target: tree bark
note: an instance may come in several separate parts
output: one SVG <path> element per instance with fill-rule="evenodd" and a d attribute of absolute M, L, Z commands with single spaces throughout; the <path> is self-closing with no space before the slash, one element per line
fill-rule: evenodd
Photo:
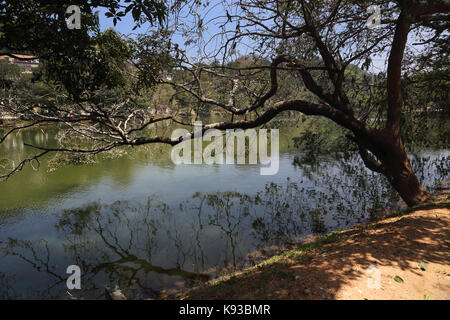
<path fill-rule="evenodd" d="M 412 168 L 408 158 L 400 136 L 400 127 L 403 102 L 401 87 L 401 68 L 408 37 L 413 19 L 408 7 L 403 7 L 396 24 L 396 29 L 388 62 L 387 79 L 388 107 L 386 126 L 382 135 L 382 139 L 378 141 L 379 148 L 375 148 L 375 154 L 382 164 L 381 172 L 387 177 L 391 184 L 396 190 L 409 207 L 430 201 L 431 197 L 425 190 L 418 180 Z"/>
<path fill-rule="evenodd" d="M 367 168 L 375 172 L 381 173 L 386 177 L 393 188 L 394 188 L 409 207 L 428 202 L 432 200 L 431 196 L 422 186 L 413 170 L 408 158 L 407 153 L 400 137 L 387 130 L 383 130 L 369 136 L 367 140 L 356 137 L 351 138 L 358 144 L 360 154 Z"/>
<path fill-rule="evenodd" d="M 388 145 L 388 150 L 383 159 L 384 174 L 388 179 L 390 183 L 409 207 L 424 203 L 431 201 L 431 195 L 423 188 L 411 166 L 404 147 L 400 139 L 396 143 Z"/>

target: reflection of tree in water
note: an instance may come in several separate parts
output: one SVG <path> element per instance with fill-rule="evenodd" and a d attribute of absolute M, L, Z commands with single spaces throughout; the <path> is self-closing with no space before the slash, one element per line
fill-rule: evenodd
<path fill-rule="evenodd" d="M 183 279 L 188 282 L 202 281 L 207 280 L 206 276 L 180 269 L 177 263 L 172 267 L 164 267 L 152 264 L 153 252 L 165 249 L 160 247 L 157 238 L 160 233 L 165 231 L 163 223 L 171 217 L 166 205 L 159 203 L 152 208 L 154 200 L 150 198 L 146 205 L 133 207 L 125 203 L 117 202 L 108 206 L 103 206 L 98 203 L 92 204 L 84 208 L 66 211 L 62 213 L 55 228 L 65 236 L 62 245 L 66 254 L 67 263 L 62 263 L 65 267 L 70 264 L 75 264 L 81 267 L 82 273 L 82 296 L 102 299 L 105 285 L 112 286 L 117 285 L 134 297 L 157 296 L 154 288 L 146 281 L 149 274 L 165 275 Z M 57 272 L 58 256 L 54 262 L 46 239 L 35 242 L 23 240 L 9 239 L 9 242 L 1 243 L 1 252 L 6 255 L 15 256 L 27 263 L 36 271 L 49 274 L 48 287 L 38 292 L 35 296 L 48 297 L 56 297 L 60 294 L 65 292 L 65 282 L 68 275 L 60 268 Z M 178 247 L 177 239 L 172 239 Z M 157 215 L 152 214 L 157 211 Z"/>
<path fill-rule="evenodd" d="M 436 181 L 447 180 L 450 176 L 450 151 L 446 155 L 438 156 L 431 157 L 430 155 L 425 156 L 420 153 L 414 153 L 410 155 L 410 162 L 418 177 L 420 179 L 425 182 L 422 184 L 427 188 L 431 188 L 435 187 Z"/>
<path fill-rule="evenodd" d="M 342 211 L 345 207 L 349 216 L 356 212 L 367 213 L 378 207 L 383 207 L 390 206 L 395 202 L 399 202 L 400 198 L 390 186 L 384 177 L 370 172 L 366 169 L 362 169 L 361 162 L 356 153 L 348 152 L 343 152 L 339 154 L 339 160 L 328 157 L 319 156 L 311 163 L 304 163 L 302 156 L 298 156 L 294 159 L 294 163 L 298 168 L 302 170 L 302 176 L 308 178 L 313 183 L 314 189 L 322 195 L 319 197 L 326 201 L 331 201 L 338 205 L 337 209 Z M 411 154 L 410 158 L 413 168 L 422 181 L 422 183 L 426 188 L 431 189 L 441 180 L 448 179 L 450 163 L 450 156 L 446 152 L 432 156 L 426 156 L 416 153 Z"/>
<path fill-rule="evenodd" d="M 56 298 L 52 291 L 55 288 L 66 282 L 65 276 L 57 272 L 57 265 L 51 262 L 51 254 L 47 239 L 43 239 L 36 241 L 21 240 L 9 238 L 7 242 L 0 242 L 0 253 L 6 256 L 7 255 L 14 256 L 27 263 L 37 272 L 44 272 L 48 278 L 48 283 L 44 289 L 36 289 L 31 287 L 27 289 L 27 295 L 32 295 L 41 296 L 49 298 Z M 0 296 L 7 296 L 14 299 L 21 298 L 27 298 L 27 296 L 23 296 L 23 293 L 18 293 L 11 285 L 11 280 L 16 276 L 5 275 L 1 282 L 5 282 L 0 288 Z"/>
<path fill-rule="evenodd" d="M 249 253 L 262 248 L 295 240 L 306 234 L 346 227 L 369 218 L 371 212 L 379 206 L 385 206 L 389 200 L 399 200 L 381 177 L 362 171 L 355 158 L 350 157 L 345 161 L 322 163 L 322 168 L 313 168 L 304 164 L 300 167 L 302 179 L 288 179 L 285 184 L 267 184 L 264 189 L 252 195 L 230 192 L 203 194 L 197 193 L 176 207 L 150 196 L 146 203 L 131 201 L 118 201 L 107 206 L 97 202 L 87 206 L 59 213 L 55 228 L 63 240 L 56 246 L 50 246 L 48 240 L 35 241 L 12 239 L 0 243 L 0 253 L 21 259 L 37 271 L 46 273 L 49 277 L 46 288 L 39 287 L 38 297 L 61 296 L 65 294 L 66 267 L 70 264 L 78 264 L 82 268 L 83 297 L 103 298 L 104 287 L 117 285 L 130 297 L 155 297 L 159 291 L 193 283 L 207 279 L 205 273 L 216 277 L 222 267 L 236 267 L 245 262 Z M 415 158 L 416 172 L 425 172 L 425 184 L 432 185 L 448 176 L 448 157 L 443 156 L 430 159 Z M 1 287 L 0 294 L 6 297 L 14 294 L 2 283 L 13 276 L 9 274 L 0 276 Z M 56 249 L 62 247 L 64 252 Z"/>
<path fill-rule="evenodd" d="M 3 300 L 10 300 L 15 299 L 19 296 L 14 287 L 14 283 L 16 280 L 8 274 L 6 273 L 0 272 L 0 299 Z"/>
<path fill-rule="evenodd" d="M 138 287 L 148 294 L 155 295 L 155 291 L 151 284 L 146 282 L 147 277 L 150 273 L 177 277 L 184 279 L 189 282 L 207 279 L 205 277 L 194 272 L 186 271 L 182 269 L 186 255 L 176 227 L 172 227 L 174 222 L 173 216 L 166 204 L 149 198 L 146 204 L 131 204 L 127 202 L 116 202 L 109 206 L 102 206 L 97 203 L 78 212 L 73 210 L 65 212 L 56 227 L 65 234 L 69 244 L 64 246 L 83 270 L 91 270 L 92 276 L 83 281 L 90 283 L 95 283 L 93 277 L 100 273 L 107 274 L 107 284 L 117 284 L 122 288 Z M 172 265 L 167 267 L 153 264 L 153 260 L 162 261 L 159 257 L 154 258 L 155 252 L 159 255 L 168 255 L 167 249 L 161 237 L 172 243 L 177 250 L 171 251 L 178 256 Z"/>

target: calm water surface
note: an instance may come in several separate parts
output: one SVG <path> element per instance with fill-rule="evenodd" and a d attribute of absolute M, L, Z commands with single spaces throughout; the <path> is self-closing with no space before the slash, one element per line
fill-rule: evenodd
<path fill-rule="evenodd" d="M 293 137 L 298 136 L 303 128 L 297 124 L 286 121 L 280 132 L 280 169 L 278 175 L 261 177 L 258 165 L 173 165 L 170 160 L 170 148 L 162 146 L 122 150 L 127 154 L 119 158 L 103 159 L 93 165 L 65 165 L 50 171 L 52 157 L 43 160 L 38 171 L 29 166 L 6 182 L 0 182 L 0 298 L 69 298 L 65 282 L 68 276 L 65 272 L 68 265 L 79 265 L 82 270 L 82 289 L 71 291 L 74 297 L 103 299 L 105 288 L 118 285 L 129 298 L 155 298 L 163 291 L 190 286 L 222 272 L 251 262 L 249 255 L 257 250 L 298 240 L 304 235 L 344 228 L 368 219 L 377 207 L 398 202 L 398 197 L 380 176 L 366 170 L 355 153 L 339 157 L 322 156 L 313 161 L 302 161 L 302 154 L 293 146 Z M 432 188 L 437 182 L 449 178 L 450 150 L 441 148 L 432 148 L 411 154 L 412 164 L 426 188 Z M 22 142 L 54 144 L 58 128 L 44 127 L 40 129 L 22 131 L 12 136 L 0 146 L 0 164 L 6 165 L 4 158 L 12 159 L 16 163 L 29 151 Z"/>

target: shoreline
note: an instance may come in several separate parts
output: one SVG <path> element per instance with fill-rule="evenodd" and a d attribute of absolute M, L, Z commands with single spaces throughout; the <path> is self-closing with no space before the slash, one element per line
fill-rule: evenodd
<path fill-rule="evenodd" d="M 348 229 L 334 231 L 319 237 L 313 237 L 292 249 L 288 249 L 268 257 L 257 263 L 178 292 L 167 293 L 162 299 L 198 300 L 223 299 L 317 299 L 321 300 L 362 299 L 450 299 L 450 255 L 448 254 L 450 246 L 450 190 L 447 186 L 434 192 L 434 202 L 395 212 L 374 221 L 358 224 Z M 367 281 L 373 281 L 367 274 L 367 270 L 373 267 L 381 273 L 378 291 L 367 288 Z M 421 232 L 420 227 L 427 224 L 426 231 Z M 426 265 L 426 271 L 417 266 Z"/>

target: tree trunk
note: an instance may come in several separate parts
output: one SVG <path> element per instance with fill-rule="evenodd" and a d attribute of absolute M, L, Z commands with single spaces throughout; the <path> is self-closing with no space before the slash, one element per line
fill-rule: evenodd
<path fill-rule="evenodd" d="M 395 33 L 389 58 L 387 80 L 388 106 L 387 121 L 385 131 L 378 143 L 381 148 L 377 148 L 376 154 L 382 165 L 382 172 L 389 180 L 391 184 L 396 190 L 409 207 L 430 201 L 431 197 L 425 190 L 418 180 L 410 164 L 400 136 L 400 127 L 403 104 L 401 85 L 401 74 L 402 62 L 411 26 L 414 19 L 406 5 L 403 3 L 401 12 L 397 20 Z"/>
<path fill-rule="evenodd" d="M 392 185 L 409 207 L 428 202 L 432 200 L 431 196 L 424 188 L 419 181 L 411 166 L 405 149 L 400 138 L 396 139 L 388 139 L 386 145 L 382 148 L 385 152 L 376 156 L 380 159 L 382 159 L 382 163 L 384 168 L 384 174 L 388 179 L 391 185 Z M 395 142 L 390 142 L 393 140 L 398 140 Z"/>
<path fill-rule="evenodd" d="M 392 172 L 392 176 L 390 182 L 391 184 L 396 190 L 409 207 L 424 203 L 431 201 L 431 195 L 426 191 L 418 180 L 407 159 L 401 161 L 397 160 L 398 164 L 393 165 Z"/>

